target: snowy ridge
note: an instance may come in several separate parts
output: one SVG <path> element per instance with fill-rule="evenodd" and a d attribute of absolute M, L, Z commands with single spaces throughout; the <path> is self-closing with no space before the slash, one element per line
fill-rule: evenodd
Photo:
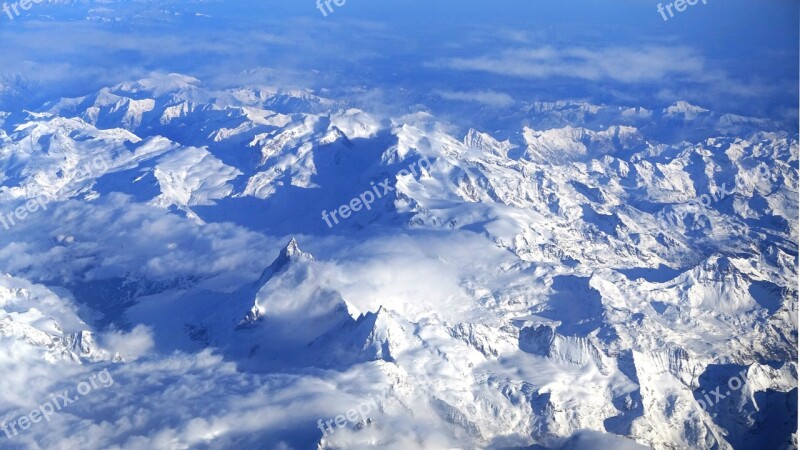
<path fill-rule="evenodd" d="M 502 138 L 469 127 L 461 133 L 425 111 L 384 117 L 308 91 L 256 86 L 210 92 L 195 78 L 172 74 L 121 84 L 80 98 L 58 100 L 38 112 L 6 115 L 0 124 L 3 211 L 38 193 L 54 199 L 51 209 L 11 232 L 66 237 L 69 224 L 47 220 L 66 215 L 78 200 L 87 200 L 106 224 L 129 217 L 119 198 L 177 222 L 142 220 L 157 231 L 179 224 L 188 232 L 228 237 L 243 252 L 255 251 L 256 272 L 243 275 L 238 285 L 220 287 L 226 260 L 201 275 L 149 284 L 144 270 L 126 275 L 125 285 L 146 285 L 118 305 L 112 324 L 142 324 L 152 330 L 159 353 L 214 351 L 249 376 L 285 377 L 274 383 L 325 383 L 357 395 L 372 385 L 386 385 L 387 392 L 367 421 L 326 436 L 302 420 L 292 424 L 325 449 L 381 445 L 406 433 L 424 442 L 467 448 L 569 448 L 592 432 L 611 433 L 653 448 L 745 448 L 772 434 L 782 446 L 797 438 L 783 423 L 791 419 L 797 396 L 797 335 L 798 137 L 762 120 L 721 114 L 682 102 L 659 110 L 566 102 L 529 104 L 517 130 Z M 92 328 L 73 311 L 60 311 L 53 293 L 22 279 L 0 278 L 0 335 L 40 349 L 47 359 L 110 360 L 113 353 L 94 343 Z M 61 239 L 55 252 L 76 251 L 82 264 L 74 273 L 111 283 L 117 249 Z M 329 229 L 319 213 L 336 209 L 385 179 L 392 190 L 370 207 Z M 704 410 L 697 399 L 743 370 L 747 387 Z M 193 248 L 197 259 L 222 251 L 192 235 L 157 243 L 168 249 Z M 276 252 L 248 248 L 256 235 L 296 236 Z M 85 177 L 67 176 L 97 156 L 107 164 Z M 145 267 L 188 266 L 192 261 L 150 258 Z M 25 304 L 41 296 L 54 311 Z M 782 423 L 760 411 L 771 404 Z M 400 173 L 415 163 L 420 171 Z"/>

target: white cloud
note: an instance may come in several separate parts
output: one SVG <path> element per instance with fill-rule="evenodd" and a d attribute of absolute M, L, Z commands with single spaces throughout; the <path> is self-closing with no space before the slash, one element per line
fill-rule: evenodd
<path fill-rule="evenodd" d="M 134 360 L 147 354 L 154 346 L 154 340 L 152 330 L 146 326 L 138 325 L 128 333 L 117 331 L 111 331 L 104 334 L 101 338 L 102 345 L 114 354 L 118 354 L 126 360 Z"/>
<path fill-rule="evenodd" d="M 11 444 L 26 448 L 72 449 L 77 448 L 138 449 L 161 448 L 267 448 L 286 449 L 314 448 L 322 433 L 317 420 L 331 418 L 364 401 L 368 393 L 375 394 L 388 383 L 379 364 L 372 364 L 344 373 L 327 373 L 325 381 L 314 375 L 255 374 L 244 373 L 208 349 L 196 354 L 179 353 L 107 367 L 115 383 L 107 387 L 94 390 L 52 416 L 49 422 L 41 422 L 17 434 Z M 0 399 L 0 419 L 7 423 L 27 413 L 49 399 L 51 393 L 70 389 L 74 394 L 76 384 L 100 370 L 97 365 L 81 365 L 63 362 L 53 365 L 33 360 L 25 365 L 15 365 L 10 377 L 0 381 L 5 392 L 20 393 L 18 397 Z M 374 416 L 382 430 L 382 448 L 450 448 L 458 446 L 438 428 L 442 424 L 402 411 L 386 415 L 375 410 Z M 341 429 L 329 437 L 339 442 L 363 443 L 368 436 Z M 1 431 L 0 439 L 6 439 Z"/>
<path fill-rule="evenodd" d="M 595 81 L 602 80 L 611 80 L 627 83 L 658 81 L 673 75 L 702 76 L 705 69 L 704 60 L 689 48 L 652 46 L 640 48 L 612 47 L 599 49 L 591 49 L 583 47 L 575 47 L 559 49 L 552 47 L 507 50 L 495 55 L 487 55 L 475 57 L 459 57 L 440 60 L 432 65 L 455 70 L 482 72 L 528 78 L 570 77 Z"/>
<path fill-rule="evenodd" d="M 237 279 L 254 277 L 264 268 L 260 252 L 275 247 L 272 243 L 277 241 L 228 223 L 199 224 L 176 215 L 165 215 L 163 209 L 133 202 L 132 198 L 123 194 L 113 193 L 90 204 L 78 201 L 53 202 L 47 211 L 40 211 L 35 219 L 20 223 L 0 236 L 0 270 L 34 280 L 61 280 L 65 283 L 98 280 L 129 275 L 157 280 L 173 279 L 192 275 L 199 279 L 238 272 Z M 55 236 L 70 236 L 69 242 L 56 240 Z M 124 242 L 125 252 L 117 252 L 120 242 Z"/>

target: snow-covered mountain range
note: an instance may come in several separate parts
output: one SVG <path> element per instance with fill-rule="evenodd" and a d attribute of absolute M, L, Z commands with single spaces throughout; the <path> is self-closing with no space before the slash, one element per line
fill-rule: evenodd
<path fill-rule="evenodd" d="M 79 97 L 55 99 L 34 111 L 0 111 L 0 213 L 15 220 L 0 236 L 0 331 L 4 363 L 38 368 L 110 365 L 117 384 L 68 413 L 15 439 L 12 445 L 54 448 L 82 445 L 121 448 L 556 448 L 752 449 L 797 447 L 798 135 L 768 120 L 717 113 L 682 101 L 659 109 L 574 102 L 529 103 L 506 119 L 510 129 L 481 130 L 441 120 L 423 108 L 394 115 L 359 109 L 345 98 L 328 98 L 316 91 L 258 86 L 213 90 L 191 77 L 171 73 L 124 83 Z M 325 435 L 316 423 L 342 415 L 376 392 L 384 392 L 368 421 L 354 421 Z M 383 183 L 387 187 L 369 208 L 355 209 L 353 200 Z M 32 400 L 0 400 L 0 414 L 10 417 Z M 322 215 L 350 204 L 351 214 L 329 227 Z M 44 199 L 45 208 L 16 215 L 32 199 Z M 744 387 L 731 391 L 728 380 L 740 376 Z M 74 430 L 77 425 L 94 429 L 90 439 Z M 707 399 L 721 385 L 725 398 Z"/>

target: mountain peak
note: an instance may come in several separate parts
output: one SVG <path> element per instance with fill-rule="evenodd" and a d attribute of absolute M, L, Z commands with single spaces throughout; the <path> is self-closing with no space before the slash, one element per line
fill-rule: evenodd
<path fill-rule="evenodd" d="M 196 89 L 201 84 L 200 80 L 190 76 L 174 73 L 165 74 L 159 73 L 131 82 L 124 82 L 117 85 L 111 90 L 125 94 L 135 94 L 144 93 L 158 97 L 170 92 L 191 90 Z"/>
<path fill-rule="evenodd" d="M 671 106 L 664 109 L 664 113 L 668 116 L 672 116 L 680 114 L 684 115 L 688 118 L 694 118 L 699 114 L 709 112 L 709 110 L 692 104 L 686 101 L 678 101 Z"/>
<path fill-rule="evenodd" d="M 306 259 L 312 261 L 315 259 L 311 254 L 303 252 L 300 248 L 295 238 L 293 237 L 281 251 L 277 259 L 272 264 L 270 268 L 274 274 L 275 273 L 281 270 L 291 261 L 302 259 Z"/>
<path fill-rule="evenodd" d="M 516 147 L 507 140 L 502 142 L 497 140 L 490 135 L 485 133 L 482 133 L 477 130 L 470 128 L 466 136 L 464 137 L 463 142 L 467 147 L 476 149 L 491 153 L 503 157 L 507 157 L 508 151 Z"/>
<path fill-rule="evenodd" d="M 286 246 L 281 252 L 281 256 L 288 258 L 295 255 L 302 254 L 302 251 L 300 250 L 295 237 L 292 237 L 288 244 Z"/>
<path fill-rule="evenodd" d="M 256 284 L 259 288 L 265 284 L 273 275 L 285 269 L 290 262 L 302 259 L 310 261 L 314 261 L 313 255 L 302 251 L 294 237 L 293 237 L 280 252 L 278 257 L 266 268 L 259 279 Z"/>
<path fill-rule="evenodd" d="M 301 258 L 313 261 L 314 257 L 310 253 L 304 252 L 299 248 L 296 238 L 292 237 L 285 247 L 281 250 L 279 256 L 273 264 L 278 263 L 282 267 L 291 260 L 301 259 Z"/>

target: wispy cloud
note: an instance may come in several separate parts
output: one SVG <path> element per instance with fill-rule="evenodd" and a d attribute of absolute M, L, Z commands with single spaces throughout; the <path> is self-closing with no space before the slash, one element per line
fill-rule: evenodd
<path fill-rule="evenodd" d="M 498 54 L 473 57 L 456 57 L 437 61 L 431 64 L 436 67 L 462 71 L 472 71 L 528 78 L 570 77 L 595 81 L 612 80 L 625 83 L 648 82 L 655 82 L 671 76 L 701 76 L 705 69 L 704 59 L 688 48 L 655 46 L 639 48 L 629 48 L 619 47 L 596 49 L 577 47 L 559 49 L 547 46 L 537 48 L 504 50 Z"/>

